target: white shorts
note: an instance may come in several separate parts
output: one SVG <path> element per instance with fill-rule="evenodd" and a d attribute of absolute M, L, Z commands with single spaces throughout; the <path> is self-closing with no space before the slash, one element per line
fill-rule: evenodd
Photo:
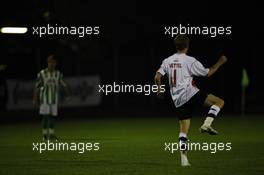
<path fill-rule="evenodd" d="M 58 105 L 56 104 L 50 104 L 52 105 L 48 104 L 41 104 L 40 107 L 39 114 L 42 115 L 48 115 L 57 116 L 58 112 Z"/>

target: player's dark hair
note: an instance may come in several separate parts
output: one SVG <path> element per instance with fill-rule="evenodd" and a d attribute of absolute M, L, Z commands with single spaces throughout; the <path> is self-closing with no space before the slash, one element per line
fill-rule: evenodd
<path fill-rule="evenodd" d="M 174 44 L 175 44 L 177 50 L 181 51 L 186 48 L 189 48 L 189 42 L 190 42 L 188 37 L 185 35 L 180 34 L 176 36 L 174 40 Z"/>
<path fill-rule="evenodd" d="M 53 60 L 57 61 L 57 59 L 55 55 L 52 54 L 48 56 L 47 60 Z"/>

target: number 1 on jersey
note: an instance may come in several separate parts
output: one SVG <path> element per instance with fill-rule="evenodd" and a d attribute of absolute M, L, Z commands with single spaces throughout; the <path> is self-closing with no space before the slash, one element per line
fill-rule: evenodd
<path fill-rule="evenodd" d="M 171 81 L 171 85 L 172 87 L 176 87 L 176 77 L 177 73 L 176 75 L 176 69 L 174 69 L 172 70 Z"/>

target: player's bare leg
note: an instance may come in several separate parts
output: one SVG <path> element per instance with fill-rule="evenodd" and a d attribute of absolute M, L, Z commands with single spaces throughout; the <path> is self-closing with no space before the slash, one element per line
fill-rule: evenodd
<path fill-rule="evenodd" d="M 184 120 L 180 120 L 179 122 L 180 126 L 179 141 L 180 148 L 181 160 L 181 165 L 184 166 L 190 166 L 190 164 L 187 157 L 187 140 L 188 142 L 187 136 L 190 126 L 190 119 L 186 119 Z"/>
<path fill-rule="evenodd" d="M 206 99 L 205 102 L 205 104 L 206 106 L 210 106 L 210 109 L 205 120 L 203 125 L 201 126 L 200 131 L 202 133 L 206 132 L 210 134 L 211 135 L 215 135 L 219 133 L 211 127 L 211 125 L 214 119 L 218 114 L 221 109 L 223 108 L 224 104 L 224 100 L 211 94 L 209 94 Z"/>

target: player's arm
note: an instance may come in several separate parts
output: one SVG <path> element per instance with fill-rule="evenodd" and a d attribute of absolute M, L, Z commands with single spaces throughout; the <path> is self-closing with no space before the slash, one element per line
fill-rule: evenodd
<path fill-rule="evenodd" d="M 37 79 L 33 92 L 33 105 L 37 105 L 39 101 L 39 97 L 38 99 L 39 95 L 39 90 L 40 88 L 43 84 L 42 77 L 41 79 L 41 74 L 39 73 L 37 77 Z"/>
<path fill-rule="evenodd" d="M 154 79 L 155 85 L 159 86 L 158 87 L 157 96 L 160 97 L 162 96 L 163 92 L 161 89 L 161 78 L 164 76 L 159 72 L 157 71 L 155 76 Z"/>
<path fill-rule="evenodd" d="M 156 73 L 156 74 L 154 78 L 155 85 L 156 84 L 159 88 L 161 85 L 161 79 L 163 75 L 161 73 L 157 72 Z M 160 87 L 159 90 L 160 92 Z"/>
<path fill-rule="evenodd" d="M 66 96 L 69 97 L 70 97 L 70 93 L 71 95 L 69 87 L 63 80 L 62 83 L 63 81 L 62 86 L 63 88 L 66 93 Z"/>
<path fill-rule="evenodd" d="M 154 78 L 155 85 L 159 86 L 158 87 L 157 95 L 158 97 L 162 97 L 164 92 L 164 88 L 161 87 L 165 85 L 162 85 L 161 83 L 161 79 L 166 73 L 167 72 L 166 67 L 166 59 L 164 60 L 163 61 L 160 67 L 157 71 Z"/>
<path fill-rule="evenodd" d="M 61 86 L 62 86 L 64 91 L 65 91 L 67 98 L 69 99 L 71 92 L 70 94 L 70 90 L 67 84 L 64 80 L 63 78 L 63 74 L 60 74 L 60 77 L 59 82 Z"/>
<path fill-rule="evenodd" d="M 34 88 L 33 97 L 33 105 L 37 105 L 38 103 L 38 96 L 39 90 L 36 88 Z"/>
<path fill-rule="evenodd" d="M 217 62 L 212 66 L 209 68 L 209 71 L 207 75 L 209 77 L 213 75 L 226 61 L 227 63 L 227 59 L 226 56 L 221 56 Z"/>

